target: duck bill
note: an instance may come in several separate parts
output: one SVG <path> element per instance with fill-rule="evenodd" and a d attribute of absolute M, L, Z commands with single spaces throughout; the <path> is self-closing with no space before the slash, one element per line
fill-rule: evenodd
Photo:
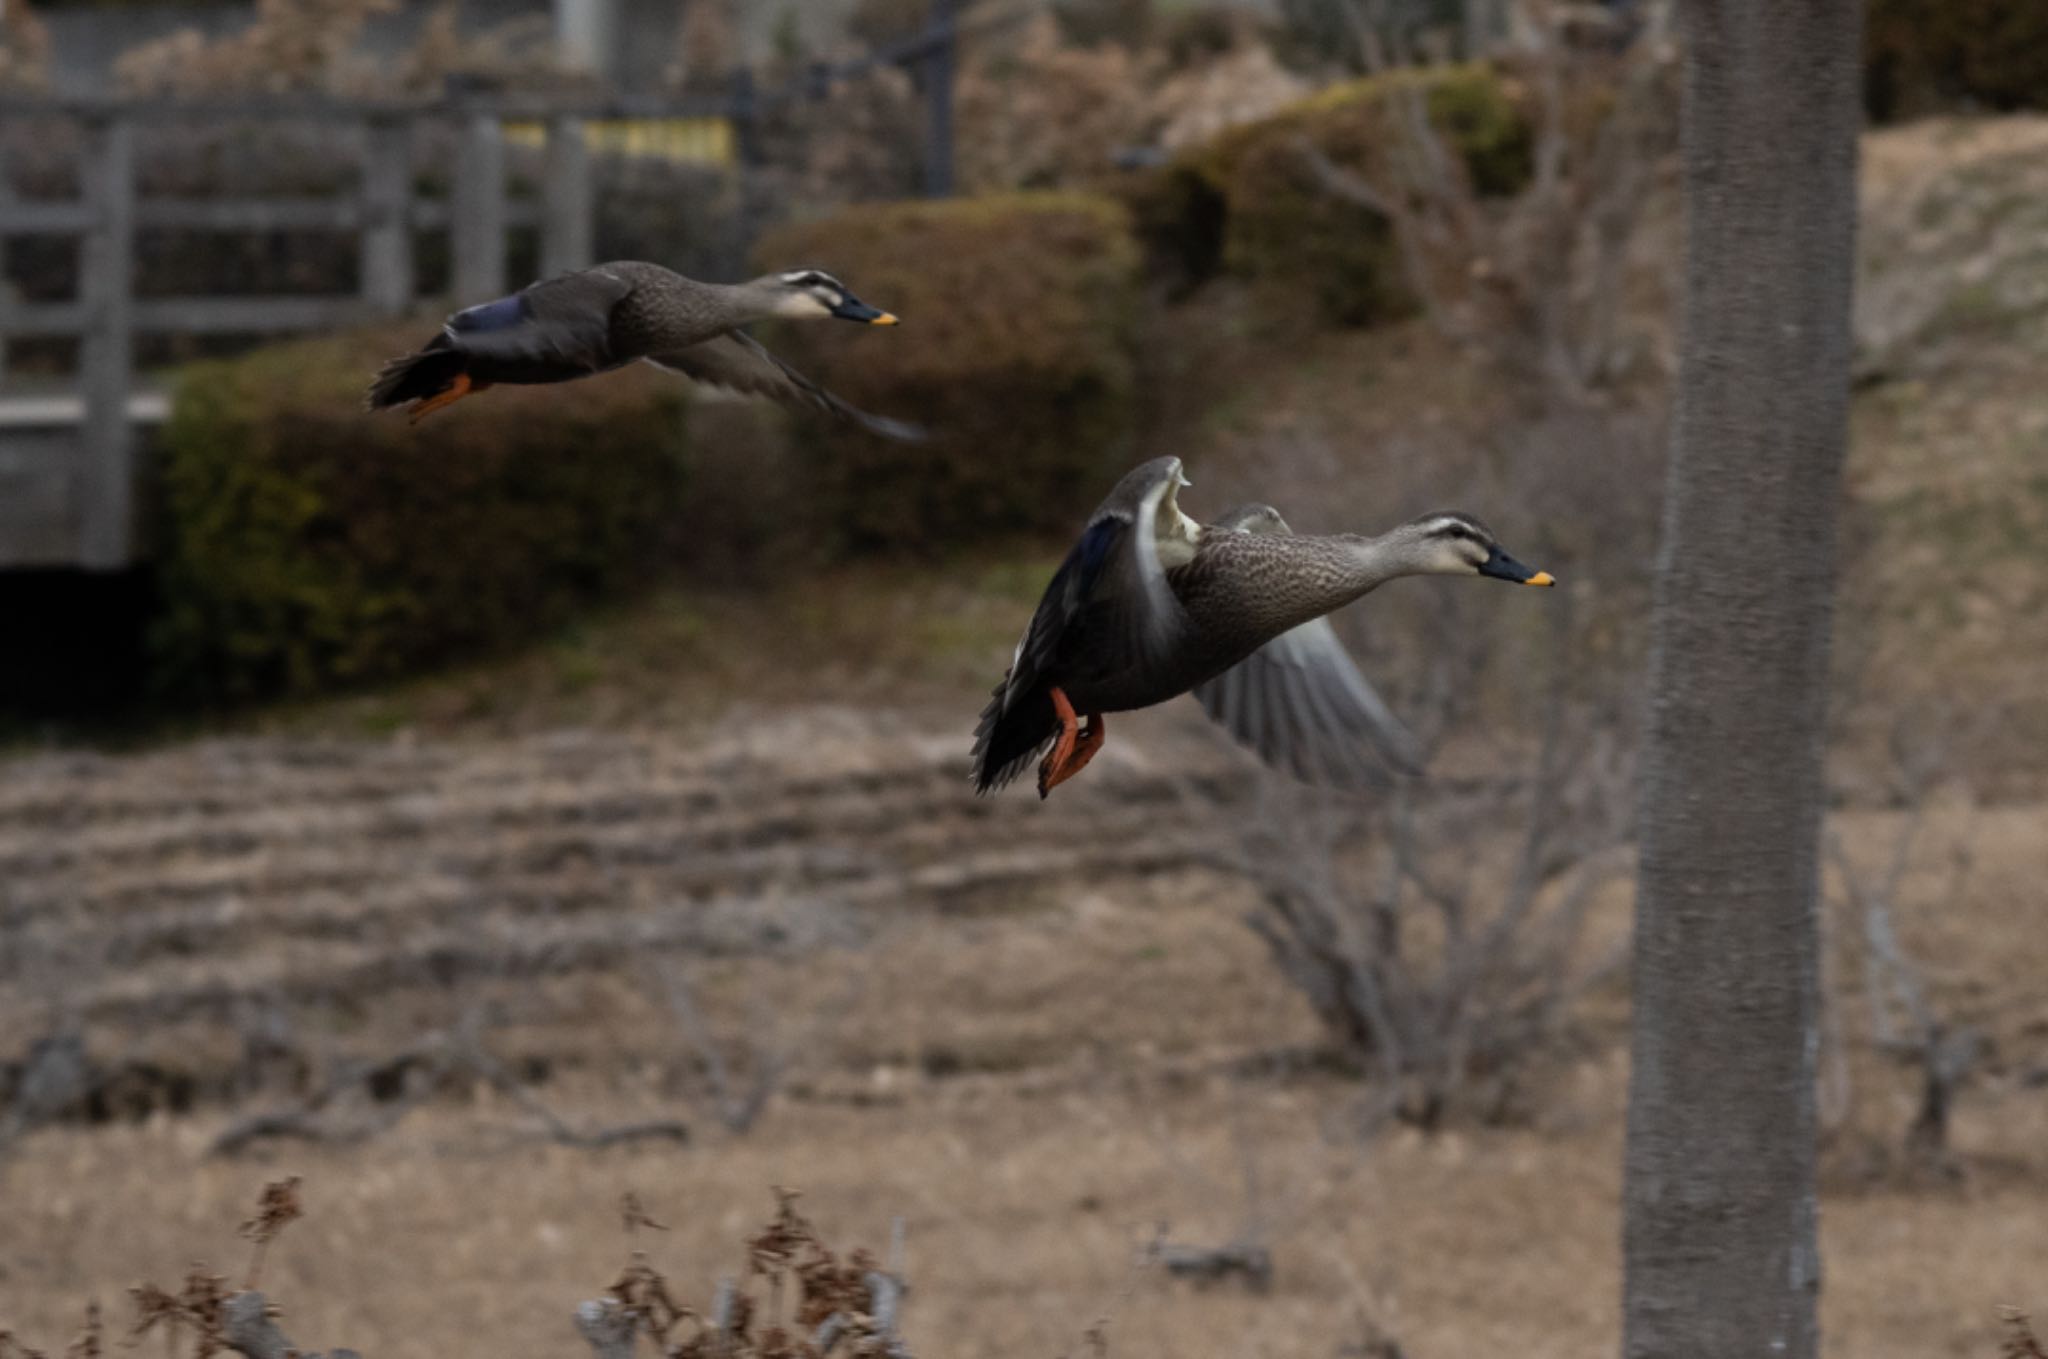
<path fill-rule="evenodd" d="M 895 316 L 863 302 L 849 294 L 831 311 L 831 315 L 838 318 L 872 325 L 889 326 L 900 324 L 899 319 Z"/>
<path fill-rule="evenodd" d="M 1555 580 L 1548 572 L 1533 570 L 1495 547 L 1477 570 L 1482 575 L 1524 585 L 1548 587 L 1555 585 Z"/>

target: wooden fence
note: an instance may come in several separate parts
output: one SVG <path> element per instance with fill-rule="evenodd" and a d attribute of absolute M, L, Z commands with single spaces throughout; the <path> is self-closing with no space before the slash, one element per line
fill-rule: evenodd
<path fill-rule="evenodd" d="M 133 338 L 150 333 L 274 335 L 340 328 L 404 314 L 417 304 L 414 233 L 444 227 L 450 237 L 453 302 L 483 301 L 507 290 L 507 228 L 538 227 L 542 274 L 593 263 L 592 124 L 717 119 L 740 171 L 759 161 L 761 120 L 781 100 L 828 97 L 833 83 L 880 64 L 916 66 L 928 95 L 925 189 L 936 196 L 951 192 L 951 88 L 956 38 L 949 0 L 935 0 L 926 30 L 857 62 L 813 68 L 787 87 L 761 92 L 743 70 L 718 97 L 558 99 L 487 95 L 400 103 L 305 99 L 155 100 L 0 98 L 0 117 L 73 118 L 86 132 L 76 200 L 33 200 L 15 195 L 0 165 L 0 252 L 15 235 L 73 236 L 82 239 L 77 297 L 63 302 L 14 302 L 0 285 L 0 347 L 9 337 L 76 336 L 81 340 L 75 396 L 0 400 L 0 568 L 50 565 L 117 570 L 135 562 L 136 425 L 162 416 L 163 399 L 134 391 Z M 227 123 L 296 121 L 357 129 L 358 171 L 351 191 L 319 198 L 167 198 L 137 194 L 136 130 L 169 121 Z M 348 296 L 136 296 L 133 288 L 137 229 L 167 227 L 234 233 L 304 229 L 355 233 L 359 252 L 358 287 Z M 451 190 L 443 199 L 415 194 L 411 151 L 421 129 L 436 122 L 459 130 Z M 506 180 L 508 124 L 522 135 L 535 125 L 545 129 L 538 200 L 509 198 Z"/>
<path fill-rule="evenodd" d="M 80 237 L 77 295 L 67 302 L 20 302 L 0 293 L 0 336 L 77 336 L 80 341 L 75 400 L 0 401 L 0 566 L 65 565 L 114 570 L 134 560 L 135 424 L 160 410 L 160 403 L 134 397 L 133 337 L 152 333 L 274 335 L 338 329 L 404 314 L 416 307 L 415 233 L 444 228 L 449 234 L 454 301 L 464 304 L 505 292 L 507 229 L 537 225 L 544 273 L 592 264 L 594 181 L 584 125 L 591 119 L 644 117 L 654 110 L 608 103 L 565 107 L 506 102 L 411 106 L 297 102 L 143 103 L 16 101 L 0 114 L 76 117 L 86 129 L 76 200 L 30 200 L 0 188 L 0 238 L 33 234 Z M 325 197 L 186 199 L 137 194 L 136 129 L 169 119 L 237 122 L 295 120 L 359 127 L 357 173 L 352 190 Z M 359 263 L 356 290 L 348 295 L 137 297 L 133 288 L 137 230 L 148 227 L 244 233 L 302 229 L 356 234 Z M 411 147 L 423 123 L 454 123 L 461 137 L 449 195 L 437 200 L 415 194 Z M 506 121 L 539 121 L 547 130 L 538 200 L 512 200 L 506 192 Z M 727 116 L 726 106 L 662 102 L 663 118 Z"/>

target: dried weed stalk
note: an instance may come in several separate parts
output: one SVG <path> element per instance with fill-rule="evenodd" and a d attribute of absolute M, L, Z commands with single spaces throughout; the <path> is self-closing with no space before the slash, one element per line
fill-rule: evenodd
<path fill-rule="evenodd" d="M 666 1225 L 653 1219 L 635 1193 L 628 1191 L 622 1194 L 620 1206 L 623 1227 L 629 1236 L 639 1228 L 661 1231 L 669 1230 Z"/>
<path fill-rule="evenodd" d="M 2003 1317 L 2006 1327 L 2006 1334 L 2001 1349 L 2002 1359 L 2048 1359 L 2048 1352 L 2034 1333 L 2029 1315 L 2025 1311 L 2015 1308 L 2005 1309 Z"/>
<path fill-rule="evenodd" d="M 102 1359 L 104 1351 L 102 1315 L 97 1301 L 88 1304 L 84 1321 L 79 1333 L 65 1350 L 65 1359 Z M 0 1328 L 0 1359 L 49 1359 L 45 1353 L 20 1341 L 11 1330 Z"/>
<path fill-rule="evenodd" d="M 44 1353 L 19 1341 L 11 1330 L 0 1329 L 0 1359 L 48 1359 Z"/>
<path fill-rule="evenodd" d="M 101 1359 L 103 1352 L 103 1325 L 99 1304 L 95 1301 L 88 1304 L 86 1318 L 80 1333 L 66 1349 L 66 1359 Z"/>
<path fill-rule="evenodd" d="M 766 1302 L 728 1278 L 719 1282 L 709 1308 L 702 1312 L 678 1302 L 669 1283 L 644 1252 L 635 1251 L 601 1302 L 586 1303 L 578 1314 L 579 1326 L 600 1359 L 630 1359 L 634 1336 L 644 1335 L 665 1359 L 823 1359 L 843 1345 L 848 1356 L 908 1359 L 908 1351 L 894 1329 L 904 1290 L 898 1257 L 884 1271 L 868 1251 L 857 1249 L 843 1258 L 826 1245 L 796 1207 L 797 1193 L 777 1188 L 775 1215 L 746 1244 L 746 1279 L 768 1285 Z M 635 1195 L 625 1196 L 627 1231 L 652 1223 Z M 891 1256 L 900 1257 L 900 1227 Z"/>
<path fill-rule="evenodd" d="M 128 1290 L 136 1311 L 136 1320 L 127 1338 L 132 1343 L 161 1326 L 167 1332 L 171 1354 L 176 1355 L 178 1334 L 188 1329 L 194 1338 L 190 1359 L 205 1359 L 230 1347 L 226 1335 L 226 1303 L 231 1295 L 225 1277 L 209 1272 L 204 1264 L 195 1262 L 188 1271 L 182 1290 L 175 1295 L 147 1281 Z"/>
<path fill-rule="evenodd" d="M 303 1216 L 304 1210 L 299 1194 L 300 1177 L 294 1175 L 264 1185 L 255 1215 L 243 1221 L 238 1228 L 239 1235 L 253 1243 L 253 1253 L 245 1287 L 251 1289 L 257 1286 L 266 1249 L 290 1223 Z"/>
<path fill-rule="evenodd" d="M 225 1278 L 196 1263 L 190 1268 L 181 1291 L 175 1294 L 147 1281 L 128 1290 L 137 1317 L 124 1343 L 131 1345 L 160 1327 L 166 1335 L 168 1354 L 177 1359 L 181 1331 L 189 1331 L 194 1339 L 190 1359 L 204 1359 L 228 1349 L 252 1359 L 319 1359 L 298 1350 L 273 1323 L 280 1311 L 254 1289 L 266 1249 L 290 1223 L 305 1215 L 298 1176 L 291 1176 L 264 1185 L 253 1214 L 238 1225 L 238 1234 L 255 1245 L 245 1288 L 231 1291 Z M 67 1359 L 100 1359 L 97 1309 L 88 1317 L 88 1330 L 67 1354 Z M 351 1351 L 335 1350 L 331 1359 L 355 1359 Z"/>

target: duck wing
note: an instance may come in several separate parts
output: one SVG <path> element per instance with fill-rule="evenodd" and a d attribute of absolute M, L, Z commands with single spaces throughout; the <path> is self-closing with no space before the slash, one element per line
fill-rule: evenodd
<path fill-rule="evenodd" d="M 1355 791 L 1381 790 L 1391 785 L 1390 771 L 1413 775 L 1421 772 L 1421 745 L 1363 676 L 1327 618 L 1318 618 L 1281 634 L 1232 667 L 1192 691 L 1210 716 L 1269 765 L 1311 783 Z M 1245 506 L 1216 521 L 1214 529 L 1288 534 L 1291 530 L 1271 506 Z"/>
<path fill-rule="evenodd" d="M 1010 683 L 1014 691 L 1020 677 L 1035 677 L 1072 658 L 1075 647 L 1086 649 L 1087 669 L 1111 674 L 1156 666 L 1168 657 L 1185 624 L 1185 611 L 1166 580 L 1155 529 L 1161 505 L 1180 483 L 1180 460 L 1162 457 L 1140 467 L 1126 477 L 1097 511 L 1049 585 L 1018 649 Z"/>
<path fill-rule="evenodd" d="M 1179 459 L 1161 457 L 1129 473 L 1095 513 L 1053 577 L 1013 655 L 1009 670 L 984 710 L 974 736 L 973 775 L 978 791 L 987 792 L 1012 780 L 1055 734 L 1057 725 L 1049 690 L 1070 668 L 1105 674 L 1158 666 L 1168 660 L 1185 624 L 1184 610 L 1168 584 L 1159 552 L 1155 528 L 1161 505 L 1182 481 Z"/>
<path fill-rule="evenodd" d="M 624 360 L 613 352 L 611 332 L 613 310 L 635 290 L 635 281 L 599 267 L 567 273 L 534 284 L 510 296 L 459 311 L 448 319 L 443 332 L 449 346 L 472 358 L 471 371 L 490 380 L 565 379 L 602 371 Z"/>
<path fill-rule="evenodd" d="M 920 442 L 928 436 L 922 427 L 864 412 L 789 366 L 746 333 L 734 329 L 701 343 L 648 356 L 652 362 L 701 382 L 750 395 L 762 396 L 791 407 L 812 409 L 854 424 L 874 434 L 906 442 Z"/>

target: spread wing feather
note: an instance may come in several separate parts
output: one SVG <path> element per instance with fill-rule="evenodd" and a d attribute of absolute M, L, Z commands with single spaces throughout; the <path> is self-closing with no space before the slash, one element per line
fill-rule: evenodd
<path fill-rule="evenodd" d="M 704 383 L 747 394 L 765 397 L 789 406 L 812 409 L 852 423 L 875 434 L 901 441 L 920 442 L 928 436 L 919 426 L 863 412 L 783 362 L 753 338 L 740 331 L 730 331 L 702 343 L 650 356 L 653 362 Z"/>
<path fill-rule="evenodd" d="M 1195 696 L 1209 715 L 1268 764 L 1312 783 L 1357 791 L 1381 790 L 1391 783 L 1390 772 L 1419 773 L 1423 756 L 1418 742 L 1362 675 L 1327 618 L 1319 618 L 1283 633 L 1228 670 L 1195 688 Z M 1285 533 L 1290 531 L 1277 513 L 1264 506 L 1248 506 L 1218 520 L 1217 529 Z"/>

